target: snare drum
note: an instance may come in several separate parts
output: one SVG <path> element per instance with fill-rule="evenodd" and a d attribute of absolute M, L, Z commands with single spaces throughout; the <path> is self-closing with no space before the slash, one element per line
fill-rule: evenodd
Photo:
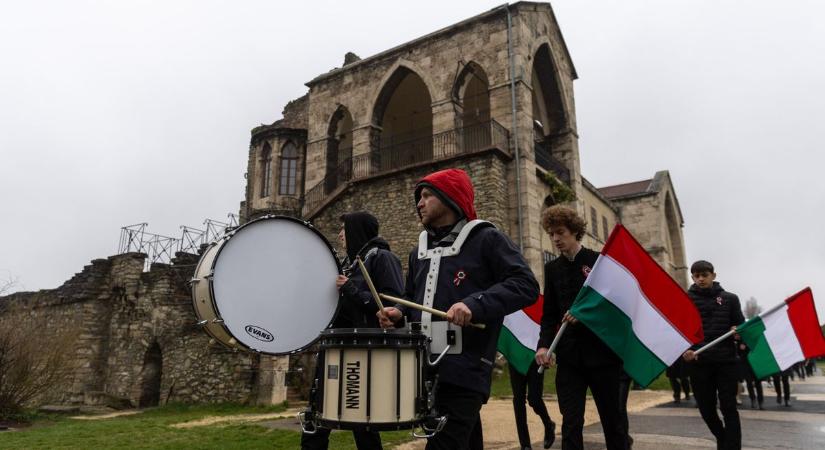
<path fill-rule="evenodd" d="M 423 421 L 427 412 L 426 389 L 423 370 L 425 356 L 426 336 L 420 332 L 409 329 L 327 329 L 321 334 L 320 345 L 323 356 L 318 360 L 324 364 L 317 395 L 316 416 L 321 427 L 336 429 L 347 429 L 366 428 L 376 431 L 411 429 Z"/>
<path fill-rule="evenodd" d="M 330 326 L 337 312 L 339 295 L 335 282 L 340 266 L 334 250 L 322 234 L 307 222 L 284 216 L 266 216 L 243 225 L 208 247 L 198 263 L 192 283 L 192 292 L 195 314 L 207 333 L 217 341 L 233 349 L 280 355 L 301 351 L 317 340 L 320 331 Z"/>

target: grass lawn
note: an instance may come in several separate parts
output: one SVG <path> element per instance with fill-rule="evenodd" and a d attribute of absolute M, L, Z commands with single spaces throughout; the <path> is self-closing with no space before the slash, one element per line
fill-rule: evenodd
<path fill-rule="evenodd" d="M 499 374 L 494 373 L 491 390 L 491 397 L 504 397 L 513 395 L 510 385 L 509 372 L 506 368 Z M 556 371 L 555 367 L 545 370 L 544 383 L 544 394 L 556 394 L 555 377 Z M 646 388 L 653 390 L 671 390 L 669 382 L 664 372 Z"/>
<path fill-rule="evenodd" d="M 294 449 L 300 447 L 300 433 L 296 431 L 274 430 L 252 423 L 236 425 L 212 425 L 181 429 L 171 428 L 172 424 L 194 420 L 210 416 L 220 416 L 240 414 L 258 414 L 284 411 L 284 407 L 258 407 L 225 404 L 221 405 L 171 405 L 150 410 L 136 415 L 100 420 L 79 420 L 53 415 L 36 417 L 32 427 L 12 432 L 0 432 L 0 449 L 108 449 L 117 448 L 170 449 Z M 350 432 L 338 432 L 331 435 L 330 449 L 356 449 Z M 409 431 L 380 433 L 386 449 L 411 439 Z"/>

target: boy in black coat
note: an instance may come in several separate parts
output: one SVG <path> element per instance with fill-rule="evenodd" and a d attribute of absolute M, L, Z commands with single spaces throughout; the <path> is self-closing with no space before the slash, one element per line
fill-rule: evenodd
<path fill-rule="evenodd" d="M 608 450 L 620 450 L 628 447 L 628 431 L 622 422 L 620 399 L 620 377 L 623 371 L 621 359 L 589 329 L 567 313 L 600 254 L 582 246 L 580 242 L 585 232 L 585 221 L 570 208 L 557 205 L 549 208 L 543 213 L 542 224 L 562 256 L 547 263 L 545 269 L 544 307 L 536 359 L 539 365 L 549 366 L 555 362 L 545 355 L 561 323 L 565 321 L 569 324 L 556 349 L 557 361 L 556 384 L 559 406 L 562 416 L 562 450 L 583 449 L 583 432 L 586 392 L 589 387 L 598 410 Z"/>
<path fill-rule="evenodd" d="M 694 284 L 688 289 L 688 294 L 700 313 L 704 334 L 704 340 L 684 353 L 683 358 L 689 362 L 688 367 L 695 398 L 703 419 L 716 439 L 718 449 L 741 449 L 741 428 L 736 401 L 739 373 L 736 345 L 733 336 L 697 355 L 693 352 L 744 322 L 739 299 L 734 293 L 726 292 L 716 280 L 713 264 L 700 260 L 691 265 L 691 273 Z M 720 419 L 716 411 L 717 405 L 717 398 L 724 421 Z"/>

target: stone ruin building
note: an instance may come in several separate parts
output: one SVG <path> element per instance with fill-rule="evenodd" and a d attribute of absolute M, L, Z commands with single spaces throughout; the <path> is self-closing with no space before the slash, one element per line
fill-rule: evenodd
<path fill-rule="evenodd" d="M 543 277 L 542 263 L 556 256 L 552 244 L 540 226 L 540 214 L 548 204 L 563 203 L 575 208 L 588 222 L 584 245 L 599 250 L 615 223 L 623 223 L 664 268 L 683 286 L 687 286 L 682 214 L 668 171 L 656 172 L 651 179 L 597 188 L 581 174 L 573 85 L 577 73 L 549 3 L 520 2 L 494 9 L 364 59 L 348 52 L 342 66 L 307 81 L 308 93 L 284 106 L 283 119 L 252 129 L 249 149 L 246 193 L 240 208 L 241 223 L 266 214 L 292 215 L 310 221 L 335 244 L 341 213 L 366 208 L 381 220 L 381 232 L 404 263 L 420 232 L 411 192 L 416 181 L 431 171 L 454 166 L 466 170 L 475 184 L 478 216 L 491 221 L 521 246 L 537 277 Z M 196 324 L 187 282 L 192 276 L 198 255 L 180 253 L 167 264 L 155 264 L 144 272 L 144 254 L 126 253 L 95 261 L 58 289 L 14 294 L 0 299 L 0 327 L 21 326 L 51 330 L 77 328 L 78 341 L 72 349 L 80 366 L 53 402 L 147 406 L 169 402 L 229 401 L 271 403 L 285 400 L 287 383 L 292 393 L 305 390 L 304 381 L 285 382 L 298 361 L 259 355 L 234 353 L 214 344 Z"/>

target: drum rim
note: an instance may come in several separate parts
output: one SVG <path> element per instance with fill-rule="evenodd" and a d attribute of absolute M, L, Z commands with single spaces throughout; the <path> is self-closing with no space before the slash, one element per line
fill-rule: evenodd
<path fill-rule="evenodd" d="M 342 267 L 336 250 L 325 236 L 315 227 L 309 221 L 305 221 L 294 217 L 282 215 L 265 215 L 245 223 L 225 234 L 220 240 L 214 242 L 225 241 L 218 249 L 210 266 L 210 273 L 214 274 L 216 264 L 219 259 L 221 252 L 225 249 L 226 245 L 232 238 L 236 234 L 242 229 L 258 222 L 275 219 L 285 219 L 306 227 L 318 236 L 331 252 L 334 261 L 339 274 L 342 274 Z M 289 355 L 305 351 L 310 347 L 317 343 L 321 338 L 320 334 L 313 339 L 308 343 L 296 349 L 282 352 L 275 352 L 263 351 L 249 347 L 228 329 L 230 328 L 222 324 L 222 328 L 239 344 L 248 352 L 277 356 Z M 214 291 L 214 278 L 210 276 L 209 283 L 210 300 L 215 310 L 217 317 L 223 318 L 216 302 L 217 298 Z M 324 326 L 323 330 L 329 329 L 340 311 L 341 306 L 340 295 L 335 310 L 329 322 Z"/>

